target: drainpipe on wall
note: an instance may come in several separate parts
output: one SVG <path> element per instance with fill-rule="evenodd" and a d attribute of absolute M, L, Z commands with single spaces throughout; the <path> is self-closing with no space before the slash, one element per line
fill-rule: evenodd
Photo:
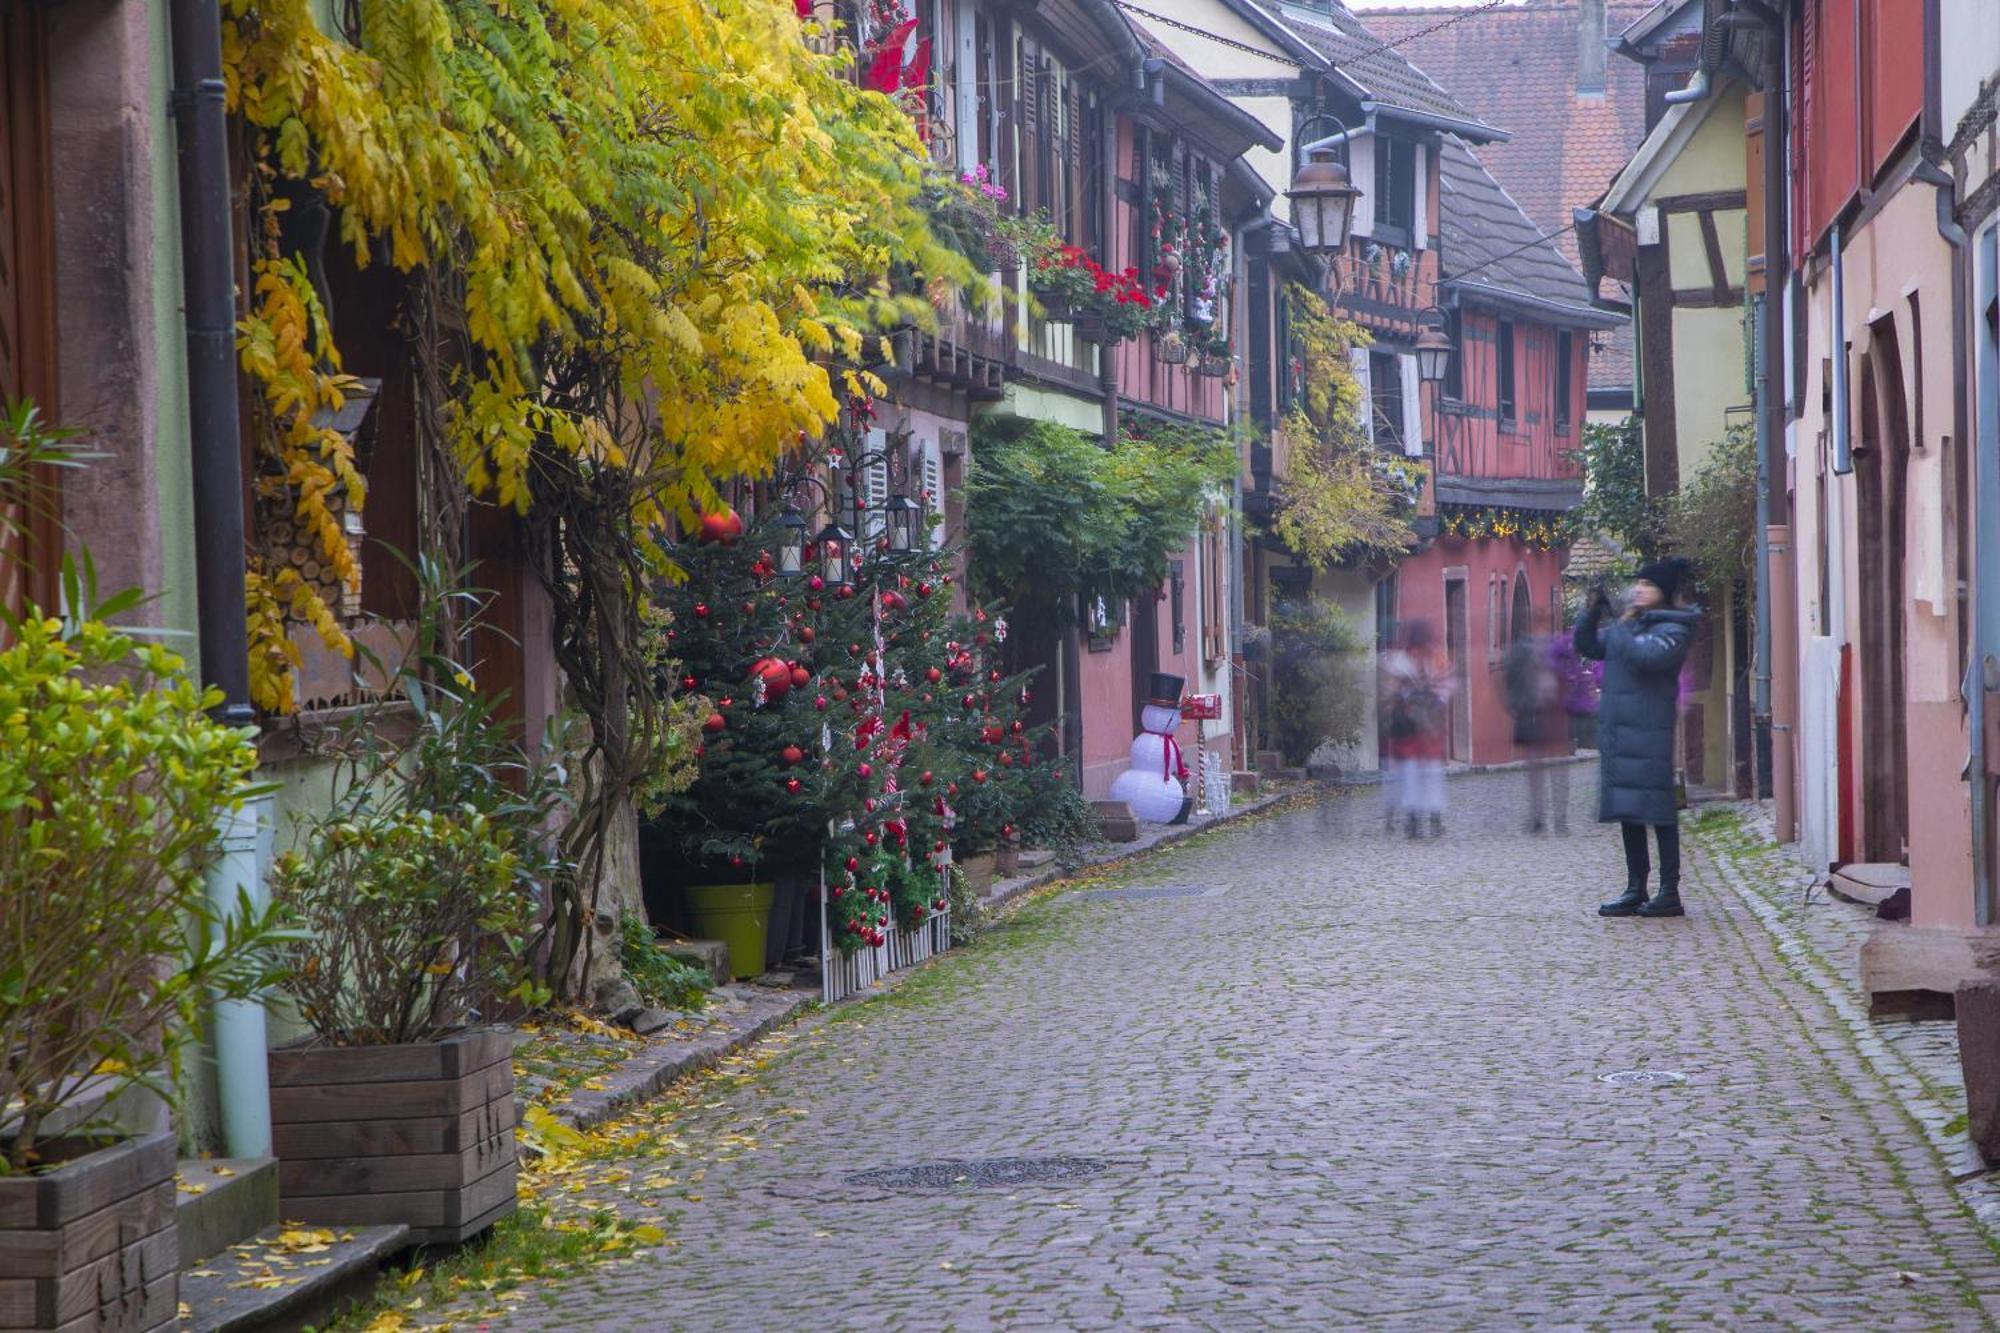
<path fill-rule="evenodd" d="M 1795 842 L 1798 836 L 1798 772 L 1796 728 L 1800 671 L 1799 630 L 1796 612 L 1797 571 L 1791 537 L 1786 428 L 1788 411 L 1785 369 L 1788 346 L 1785 295 L 1789 273 L 1787 195 L 1788 110 L 1787 35 L 1784 19 L 1778 18 L 1766 28 L 1766 61 L 1763 96 L 1764 145 L 1763 166 L 1765 282 L 1761 354 L 1762 390 L 1760 465 L 1763 515 L 1758 628 L 1762 640 L 1758 660 L 1770 729 L 1770 771 L 1776 836 L 1781 843 Z"/>
<path fill-rule="evenodd" d="M 1953 252 L 1951 271 L 1951 352 L 1953 443 L 1969 459 L 1976 457 L 1967 434 L 1967 363 L 1970 352 L 1966 335 L 1970 238 L 1955 219 L 1956 184 L 1952 176 L 1927 160 L 1920 163 L 1913 176 L 1935 189 L 1935 222 L 1939 235 Z M 1984 725 L 1986 690 L 1977 643 L 1977 618 L 1975 613 L 1974 632 L 1966 637 L 1971 648 L 1961 691 L 1967 710 L 1969 749 L 1967 769 L 1971 801 L 1971 841 L 1975 919 L 1978 926 L 1996 925 L 1996 909 L 1987 822 L 1989 787 L 1987 782 Z M 1976 567 L 1958 572 L 1961 579 L 1978 579 Z M 1960 523 L 1971 517 L 1959 515 Z"/>
<path fill-rule="evenodd" d="M 249 695 L 245 581 L 243 487 L 234 342 L 233 245 L 219 7 L 214 0 L 172 0 L 169 14 L 172 66 L 171 106 L 176 128 L 194 508 L 200 668 L 203 682 L 223 693 L 218 719 L 236 727 L 255 724 Z M 226 1149 L 231 1157 L 268 1157 L 271 1145 L 265 1015 L 261 1000 L 221 1001 L 212 1006 L 211 1032 Z M 270 808 L 270 797 L 260 797 L 224 819 L 218 831 L 218 854 L 206 878 L 210 901 L 223 913 L 238 912 L 247 896 L 254 909 L 263 897 L 257 834 Z"/>

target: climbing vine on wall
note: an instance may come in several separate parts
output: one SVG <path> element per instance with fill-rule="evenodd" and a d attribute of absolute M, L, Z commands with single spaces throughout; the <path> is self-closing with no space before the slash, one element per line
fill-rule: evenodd
<path fill-rule="evenodd" d="M 1289 472 L 1281 487 L 1272 531 L 1308 564 L 1324 568 L 1346 558 L 1407 550 L 1414 542 L 1409 466 L 1383 466 L 1393 461 L 1376 451 L 1364 426 L 1364 393 L 1352 369 L 1351 350 L 1368 344 L 1366 332 L 1336 315 L 1312 292 L 1296 284 L 1287 290 L 1297 391 L 1281 425 L 1292 451 Z"/>

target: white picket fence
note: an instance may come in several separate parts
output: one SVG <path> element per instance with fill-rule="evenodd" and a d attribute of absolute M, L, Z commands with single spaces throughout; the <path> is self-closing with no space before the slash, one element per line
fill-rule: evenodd
<path fill-rule="evenodd" d="M 831 1003 L 858 995 L 881 982 L 890 973 L 917 965 L 951 948 L 950 910 L 932 913 L 914 930 L 891 928 L 882 946 L 857 948 L 852 954 L 843 957 L 835 945 L 827 915 L 826 896 L 822 882 L 820 914 L 823 1002 Z"/>

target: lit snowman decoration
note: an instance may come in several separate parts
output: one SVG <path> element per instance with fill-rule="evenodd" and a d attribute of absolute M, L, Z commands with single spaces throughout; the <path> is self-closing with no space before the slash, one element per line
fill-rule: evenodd
<path fill-rule="evenodd" d="M 1180 721 L 1179 704 L 1184 678 L 1166 673 L 1152 673 L 1148 702 L 1141 714 L 1142 730 L 1129 747 L 1130 768 L 1114 780 L 1109 793 L 1110 799 L 1126 803 L 1138 820 L 1156 823 L 1171 823 L 1180 817 L 1186 802 L 1184 779 L 1187 772 L 1176 735 Z"/>

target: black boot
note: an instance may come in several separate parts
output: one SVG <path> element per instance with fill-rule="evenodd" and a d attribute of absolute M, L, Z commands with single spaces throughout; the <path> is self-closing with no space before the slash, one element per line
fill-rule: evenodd
<path fill-rule="evenodd" d="M 1628 881 L 1628 886 L 1623 895 L 1618 898 L 1599 905 L 1598 914 L 1605 917 L 1624 917 L 1642 914 L 1648 902 L 1644 880 Z"/>
<path fill-rule="evenodd" d="M 1406 837 L 1411 840 L 1418 840 L 1421 836 L 1421 826 L 1419 816 L 1413 813 L 1407 816 L 1406 827 Z"/>
<path fill-rule="evenodd" d="M 1685 914 L 1678 891 L 1677 882 L 1667 881 L 1662 883 L 1659 893 L 1637 909 L 1637 915 L 1649 918 L 1681 917 Z"/>

